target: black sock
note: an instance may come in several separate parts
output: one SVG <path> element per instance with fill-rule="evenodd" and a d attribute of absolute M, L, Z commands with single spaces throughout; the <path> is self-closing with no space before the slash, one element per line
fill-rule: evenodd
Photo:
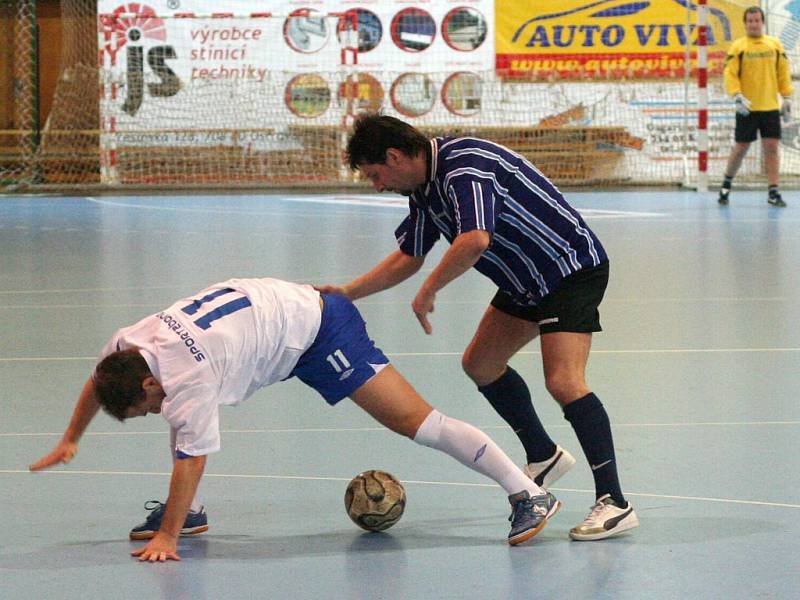
<path fill-rule="evenodd" d="M 618 477 L 612 434 L 608 416 L 599 398 L 591 393 L 563 407 L 565 419 L 569 421 L 575 432 L 591 468 L 595 483 L 597 498 L 606 494 L 610 494 L 615 503 L 622 508 L 627 505 L 622 493 Z"/>
<path fill-rule="evenodd" d="M 776 183 L 775 185 L 769 185 L 768 188 L 768 193 L 771 198 L 779 195 L 779 187 Z"/>
<path fill-rule="evenodd" d="M 541 462 L 551 457 L 556 451 L 556 445 L 547 434 L 534 410 L 529 389 L 520 375 L 512 367 L 507 367 L 506 371 L 499 379 L 487 385 L 478 387 L 479 391 L 484 395 L 496 411 L 511 427 L 517 435 L 525 449 L 527 462 Z"/>
<path fill-rule="evenodd" d="M 725 189 L 730 190 L 732 186 L 732 183 L 733 177 L 726 174 L 725 173 L 724 178 L 722 185 L 722 188 Z"/>

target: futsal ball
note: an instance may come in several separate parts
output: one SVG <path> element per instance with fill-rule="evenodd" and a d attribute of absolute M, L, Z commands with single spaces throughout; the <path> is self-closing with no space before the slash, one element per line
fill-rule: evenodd
<path fill-rule="evenodd" d="M 370 470 L 359 474 L 350 481 L 347 487 L 344 500 L 347 514 L 356 525 L 368 531 L 381 531 L 389 528 L 399 521 L 404 511 L 406 500 L 406 495 L 404 487 L 392 474 L 379 470 Z"/>

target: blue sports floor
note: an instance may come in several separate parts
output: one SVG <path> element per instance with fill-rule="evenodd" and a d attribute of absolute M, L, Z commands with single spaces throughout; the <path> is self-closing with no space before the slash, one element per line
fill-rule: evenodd
<path fill-rule="evenodd" d="M 0 197 L 0 599 L 191 599 L 258 598 L 373 599 L 516 598 L 703 599 L 800 598 L 800 404 L 800 196 L 785 193 L 788 209 L 768 208 L 764 192 L 736 192 L 728 209 L 692 192 L 569 193 L 612 256 L 611 284 L 600 312 L 605 330 L 595 337 L 587 378 L 611 415 L 623 487 L 638 512 L 642 527 L 618 539 L 586 543 L 570 542 L 567 530 L 584 518 L 594 498 L 591 476 L 573 433 L 544 389 L 537 342 L 524 350 L 511 363 L 529 381 L 537 409 L 552 436 L 579 457 L 579 465 L 553 488 L 565 506 L 530 546 L 511 548 L 506 544 L 508 507 L 503 490 L 447 457 L 383 430 L 347 400 L 334 408 L 295 380 L 262 390 L 242 406 L 222 411 L 223 451 L 210 457 L 202 490 L 212 529 L 205 535 L 180 542 L 181 562 L 153 565 L 131 559 L 127 531 L 145 518 L 144 501 L 165 498 L 170 468 L 166 423 L 155 415 L 121 424 L 102 414 L 92 424 L 72 464 L 34 475 L 26 467 L 57 443 L 98 351 L 113 331 L 210 284 L 233 276 L 270 276 L 310 283 L 344 282 L 366 270 L 394 248 L 393 231 L 404 215 L 403 199 L 387 196 L 322 196 Z M 424 335 L 409 308 L 421 275 L 394 289 L 358 302 L 373 337 L 420 392 L 443 412 L 484 428 L 518 463 L 523 459 L 520 444 L 460 370 L 460 357 L 494 291 L 489 281 L 472 271 L 439 293 L 431 337 Z M 386 469 L 405 482 L 409 500 L 404 518 L 386 534 L 365 534 L 349 521 L 343 509 L 344 486 L 353 475 L 370 468 Z M 431 269 L 445 249 L 441 243 L 424 268 Z"/>

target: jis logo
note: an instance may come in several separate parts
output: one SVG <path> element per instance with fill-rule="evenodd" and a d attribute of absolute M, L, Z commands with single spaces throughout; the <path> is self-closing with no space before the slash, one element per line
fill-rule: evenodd
<path fill-rule="evenodd" d="M 126 62 L 126 93 L 122 110 L 130 116 L 136 115 L 142 104 L 146 91 L 153 97 L 170 97 L 176 95 L 181 87 L 181 81 L 172 69 L 168 66 L 167 61 L 178 57 L 173 46 L 165 44 L 153 45 L 145 52 L 144 43 L 148 40 L 165 43 L 167 35 L 164 19 L 159 18 L 151 7 L 138 3 L 129 3 L 118 7 L 110 14 L 100 15 L 100 30 L 103 37 L 103 49 L 110 57 L 112 66 L 116 65 L 118 54 L 124 47 Z M 145 56 L 150 70 L 159 80 L 145 84 L 144 68 Z"/>

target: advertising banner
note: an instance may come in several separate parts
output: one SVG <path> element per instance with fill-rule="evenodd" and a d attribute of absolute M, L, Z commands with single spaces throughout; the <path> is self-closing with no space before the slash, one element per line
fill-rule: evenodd
<path fill-rule="evenodd" d="M 512 79 L 545 80 L 550 79 L 659 78 L 682 77 L 688 43 L 694 61 L 697 42 L 697 4 L 689 0 L 655 0 L 642 2 L 626 0 L 538 0 L 532 3 L 515 0 L 497 0 L 496 68 L 499 76 Z M 745 34 L 742 19 L 743 9 L 753 2 L 730 2 L 710 0 L 708 30 L 709 74 L 718 74 L 722 72 L 726 50 L 734 39 Z"/>
<path fill-rule="evenodd" d="M 460 2 L 437 0 L 422 3 L 331 0 L 294 0 L 255 3 L 243 0 L 150 0 L 143 2 L 98 1 L 98 47 L 104 82 L 101 98 L 101 117 L 117 131 L 256 128 L 296 121 L 338 122 L 343 111 L 331 109 L 352 102 L 357 110 L 376 109 L 389 99 L 397 111 L 412 117 L 427 113 L 435 105 L 446 81 L 452 90 L 454 110 L 470 103 L 463 90 L 474 88 L 474 72 L 491 72 L 494 67 L 494 1 Z M 196 145 L 198 136 L 176 137 L 171 141 Z M 144 141 L 147 137 L 129 135 L 125 142 Z"/>

